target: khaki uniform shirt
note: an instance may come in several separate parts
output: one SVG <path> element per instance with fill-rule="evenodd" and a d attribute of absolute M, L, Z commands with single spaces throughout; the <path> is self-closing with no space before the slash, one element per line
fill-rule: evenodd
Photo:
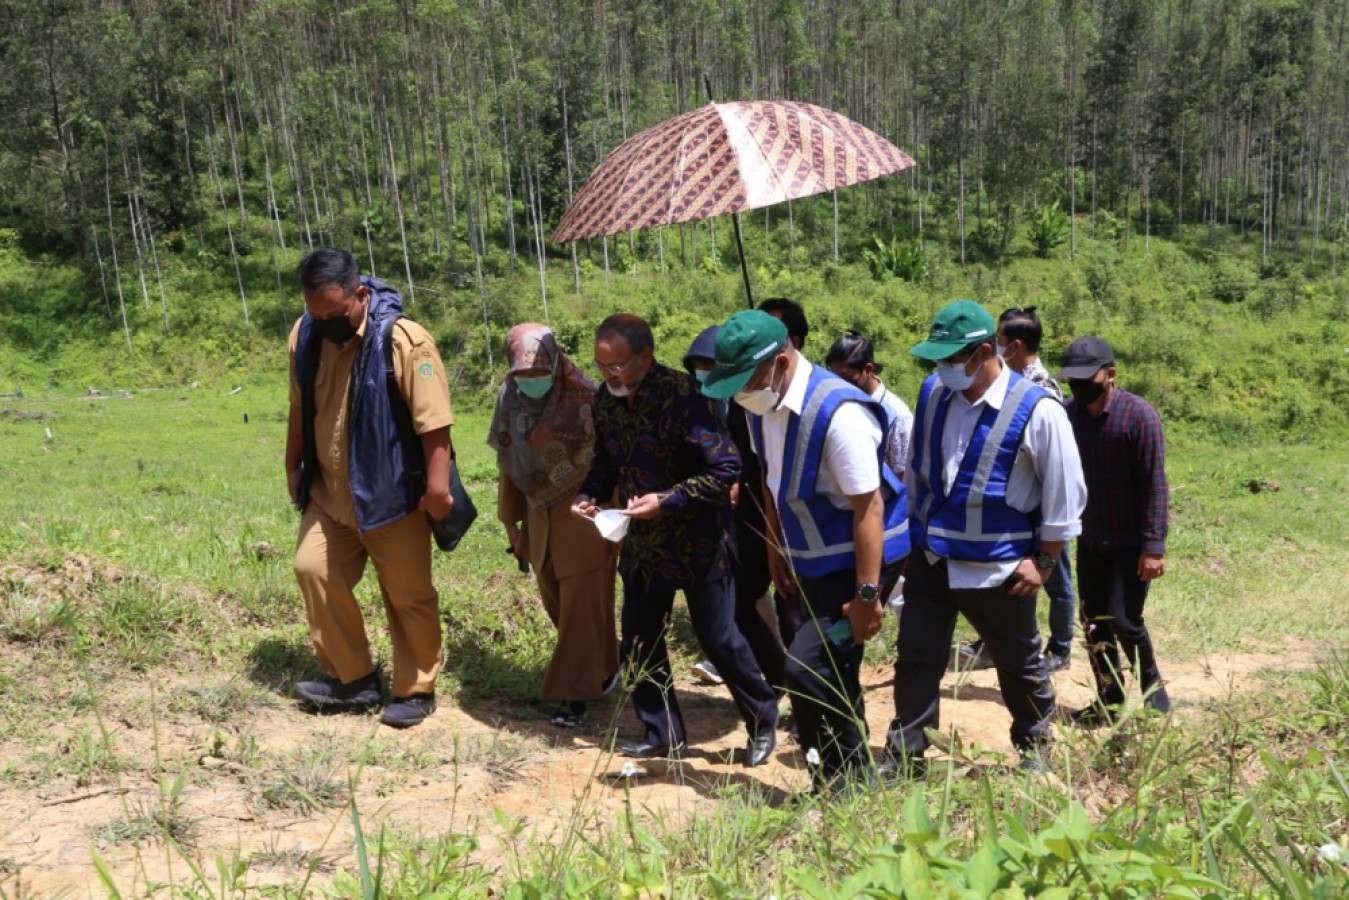
<path fill-rule="evenodd" d="M 353 529 L 358 528 L 348 472 L 348 419 L 352 369 L 366 331 L 367 319 L 360 324 L 356 336 L 342 346 L 315 336 L 322 344 L 315 386 L 316 411 L 314 429 L 320 471 L 312 484 L 310 497 L 329 517 Z M 454 424 L 445 368 L 432 338 L 423 327 L 407 318 L 400 318 L 392 330 L 394 374 L 410 410 L 415 432 L 420 435 Z M 302 405 L 296 350 L 300 323 L 298 319 L 290 334 L 290 406 L 298 411 Z"/>

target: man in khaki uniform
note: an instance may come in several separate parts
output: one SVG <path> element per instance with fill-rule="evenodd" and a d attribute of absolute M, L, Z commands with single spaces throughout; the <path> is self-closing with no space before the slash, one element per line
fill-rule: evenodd
<path fill-rule="evenodd" d="M 307 310 L 290 332 L 290 411 L 285 463 L 291 500 L 303 511 L 294 569 L 306 604 L 312 639 L 326 679 L 298 683 L 295 696 L 316 711 L 363 711 L 379 707 L 383 695 L 354 591 L 370 559 L 378 575 L 393 645 L 393 700 L 383 711 L 381 722 L 398 728 L 418 724 L 435 710 L 435 681 L 442 655 L 437 593 L 432 583 L 429 515 L 440 520 L 449 514 L 450 427 L 453 421 L 445 369 L 431 336 L 403 314 L 401 296 L 382 281 L 360 275 L 354 258 L 344 250 L 320 249 L 303 258 L 298 270 Z M 409 411 L 418 446 L 404 447 L 393 413 L 400 399 Z M 393 360 L 393 386 L 385 374 L 387 359 Z"/>

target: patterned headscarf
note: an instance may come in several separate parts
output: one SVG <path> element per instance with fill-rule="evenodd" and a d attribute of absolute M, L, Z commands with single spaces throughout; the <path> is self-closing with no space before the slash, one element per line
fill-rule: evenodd
<path fill-rule="evenodd" d="M 563 354 L 551 329 L 538 323 L 523 323 L 512 328 L 506 336 L 506 351 L 511 374 L 531 369 L 550 370 L 554 383 L 545 397 L 534 399 L 521 394 L 513 377 L 504 379 L 487 443 L 497 451 L 499 469 L 524 493 L 531 508 L 546 508 L 561 499 L 570 499 L 587 474 L 594 455 L 595 429 L 591 411 L 597 385 Z"/>

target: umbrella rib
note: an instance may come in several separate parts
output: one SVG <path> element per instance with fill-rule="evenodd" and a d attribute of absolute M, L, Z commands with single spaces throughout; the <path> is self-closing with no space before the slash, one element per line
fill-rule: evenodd
<path fill-rule="evenodd" d="M 752 142 L 777 188 L 780 199 L 772 202 L 781 202 L 788 199 L 792 199 L 763 145 L 751 129 L 741 119 L 738 123 L 742 132 Z M 723 113 L 723 104 L 717 104 L 717 111 L 724 127 L 730 133 L 731 127 L 728 122 L 728 113 Z M 732 142 L 732 147 L 739 161 L 744 162 L 738 142 Z M 746 185 L 746 200 L 750 201 L 751 192 Z M 751 205 L 746 208 L 759 208 Z M 745 169 L 742 164 L 741 171 Z"/>

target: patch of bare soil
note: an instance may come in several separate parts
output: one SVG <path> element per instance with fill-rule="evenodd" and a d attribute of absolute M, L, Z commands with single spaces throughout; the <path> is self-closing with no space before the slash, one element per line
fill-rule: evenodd
<path fill-rule="evenodd" d="M 171 776 L 187 773 L 178 819 L 193 825 L 193 855 L 213 874 L 215 858 L 250 857 L 249 883 L 299 883 L 307 862 L 319 861 L 317 879 L 336 866 L 354 868 L 350 812 L 341 806 L 312 809 L 277 801 L 287 781 L 303 784 L 315 797 L 322 786 L 357 779 L 356 799 L 368 835 L 382 824 L 407 835 L 430 836 L 451 831 L 477 835 L 481 861 L 501 862 L 511 840 L 560 839 L 569 831 L 611 824 L 628 804 L 645 815 L 676 822 L 705 810 L 729 784 L 756 785 L 769 803 L 809 787 L 801 755 L 783 731 L 772 762 L 751 772 L 738 765 L 745 737 L 726 691 L 689 682 L 679 685 L 692 747 L 684 763 L 643 762 L 630 780 L 619 776 L 623 762 L 608 751 L 616 730 L 621 739 L 636 733 L 631 713 L 614 705 L 595 709 L 585 727 L 565 733 L 502 705 L 444 706 L 426 724 L 402 733 L 381 727 L 373 717 L 312 717 L 283 700 L 247 704 L 224 722 L 212 725 L 164 700 L 185 688 L 163 672 L 122 683 L 118 693 L 140 698 L 106 720 L 117 754 L 141 764 L 90 779 L 61 774 L 39 782 L 11 777 L 0 784 L 0 885 L 14 897 L 101 894 L 89 848 L 97 846 L 123 893 L 142 894 L 149 884 L 186 883 L 190 867 L 157 839 L 116 842 L 108 828 L 163 805 L 154 760 Z M 1250 688 L 1261 669 L 1310 667 L 1319 648 L 1310 642 L 1290 641 L 1266 652 L 1219 655 L 1161 666 L 1179 710 Z M 1009 719 L 998 694 L 994 671 L 948 675 L 943 685 L 943 727 L 956 727 L 964 744 L 1010 753 Z M 891 712 L 892 669 L 884 666 L 865 672 L 872 743 L 879 746 Z M 1076 707 L 1092 697 L 1090 673 L 1079 648 L 1072 668 L 1054 677 L 1061 704 Z M 38 747 L 10 736 L 0 739 L 0 771 L 22 772 Z M 51 729 L 54 741 L 92 723 L 92 719 Z M 501 821 L 521 829 L 515 839 Z"/>

